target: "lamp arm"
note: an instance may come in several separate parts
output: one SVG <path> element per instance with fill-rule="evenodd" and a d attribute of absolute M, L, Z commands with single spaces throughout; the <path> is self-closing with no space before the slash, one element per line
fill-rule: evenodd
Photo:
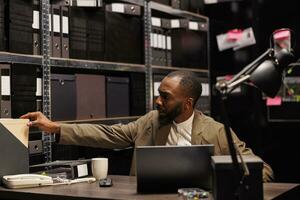
<path fill-rule="evenodd" d="M 253 61 L 250 63 L 245 67 L 237 74 L 230 80 L 227 83 L 228 85 L 240 78 L 241 76 L 250 74 L 251 72 L 255 70 L 259 63 L 261 63 L 265 58 L 270 56 L 270 55 L 274 53 L 274 50 L 271 48 L 268 49 L 261 55 Z"/>
<path fill-rule="evenodd" d="M 231 83 L 227 85 L 227 91 L 228 95 L 230 93 L 242 83 L 246 81 L 250 78 L 250 77 L 249 73 L 248 75 L 242 76 L 238 79 L 236 81 L 232 82 Z"/>

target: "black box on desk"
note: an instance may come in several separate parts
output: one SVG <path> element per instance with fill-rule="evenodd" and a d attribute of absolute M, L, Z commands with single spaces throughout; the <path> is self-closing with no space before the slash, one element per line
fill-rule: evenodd
<path fill-rule="evenodd" d="M 30 166 L 30 170 L 36 172 L 45 172 L 48 176 L 55 177 L 60 176 L 64 176 L 69 179 L 73 179 L 85 177 L 89 175 L 91 175 L 91 160 L 87 159 L 89 160 L 58 160 L 51 162 L 40 164 Z M 46 171 L 45 168 L 49 168 Z"/>
<path fill-rule="evenodd" d="M 235 199 L 234 194 L 237 190 L 236 191 L 238 185 L 234 186 L 234 171 L 232 163 L 231 156 L 212 156 L 213 180 L 213 196 L 215 200 L 228 200 Z M 259 157 L 252 155 L 244 155 L 243 158 L 248 167 L 250 172 L 249 176 L 245 177 L 244 182 L 240 191 L 238 199 L 245 200 L 263 200 L 263 194 L 262 175 L 263 161 Z"/>

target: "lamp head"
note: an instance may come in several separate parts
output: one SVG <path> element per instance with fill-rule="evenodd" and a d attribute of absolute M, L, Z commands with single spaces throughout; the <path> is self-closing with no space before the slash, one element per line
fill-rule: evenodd
<path fill-rule="evenodd" d="M 294 61 L 294 54 L 286 49 L 282 49 L 273 56 L 271 58 L 264 61 L 260 64 L 257 67 L 251 74 L 250 79 L 254 85 L 264 92 L 267 96 L 274 97 L 277 93 L 280 88 L 282 81 L 282 75 L 283 71 L 288 65 Z"/>

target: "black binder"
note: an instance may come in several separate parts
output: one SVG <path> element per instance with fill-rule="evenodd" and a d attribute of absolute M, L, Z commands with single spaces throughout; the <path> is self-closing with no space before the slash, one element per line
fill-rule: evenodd
<path fill-rule="evenodd" d="M 32 43 L 33 45 L 33 30 L 32 26 L 33 20 L 32 3 L 30 3 L 26 0 L 10 0 L 6 1 L 7 5 L 5 16 L 7 24 L 6 29 L 7 29 L 6 36 L 8 39 L 7 50 L 11 52 L 19 53 L 32 54 L 33 52 Z"/>
<path fill-rule="evenodd" d="M 11 93 L 10 89 L 11 85 L 10 80 L 11 72 L 10 68 L 10 64 L 0 64 L 0 74 L 1 82 L 0 80 L 1 91 L 0 95 L 1 99 L 0 111 L 1 111 L 0 117 L 3 118 L 11 118 Z"/>
<path fill-rule="evenodd" d="M 54 120 L 75 120 L 76 118 L 76 92 L 75 79 L 74 75 L 62 74 L 52 74 L 51 77 L 51 100 L 52 104 L 51 108 L 52 118 Z"/>
<path fill-rule="evenodd" d="M 129 79 L 126 77 L 106 77 L 106 98 L 107 106 L 106 110 L 107 114 L 107 117 L 114 117 L 129 116 L 130 112 L 129 95 Z"/>
<path fill-rule="evenodd" d="M 38 66 L 34 65 L 24 64 L 12 64 L 11 67 L 11 106 L 12 116 L 13 118 L 17 118 L 26 113 L 29 112 L 35 111 L 37 107 L 36 103 L 37 97 L 36 98 L 37 80 L 36 82 L 37 76 L 37 70 Z"/>
<path fill-rule="evenodd" d="M 0 173 L 0 184 L 2 184 L 2 177 L 5 175 L 20 174 L 25 173 L 29 173 L 29 163 L 28 148 L 20 141 L 8 130 L 0 123 L 0 158 L 1 162 Z"/>
<path fill-rule="evenodd" d="M 199 28 L 198 30 L 190 30 L 189 25 L 187 21 L 182 28 L 173 29 L 171 34 L 172 38 L 172 66 L 178 67 L 193 68 L 201 68 L 207 69 L 208 64 L 207 53 L 207 39 L 208 31 L 207 33 L 208 28 L 206 23 L 196 23 Z"/>
<path fill-rule="evenodd" d="M 5 23 L 4 18 L 5 14 L 4 11 L 5 7 L 4 0 L 0 0 L 0 51 L 4 51 L 6 50 L 5 43 Z"/>
<path fill-rule="evenodd" d="M 139 6 L 128 4 L 118 4 L 124 7 L 123 13 L 116 12 L 112 9 L 115 4 L 110 5 L 106 5 L 105 22 L 105 60 L 117 62 L 135 63 L 140 64 L 144 63 L 143 56 L 144 49 L 143 46 L 143 23 L 141 15 L 141 9 Z"/>
<path fill-rule="evenodd" d="M 61 20 L 61 57 L 65 58 L 69 58 L 69 8 L 65 6 L 62 6 L 61 9 L 61 14 L 60 12 Z"/>
<path fill-rule="evenodd" d="M 54 57 L 61 57 L 61 22 L 60 20 L 61 16 L 60 9 L 60 5 L 56 5 L 55 4 L 51 5 L 51 21 L 52 26 L 51 30 L 52 42 L 52 46 L 51 44 L 52 49 L 51 56 Z"/>
<path fill-rule="evenodd" d="M 130 76 L 130 115 L 133 116 L 137 116 L 145 114 L 146 110 L 146 102 L 145 91 L 146 93 L 145 84 L 145 75 L 142 73 L 131 73 Z"/>
<path fill-rule="evenodd" d="M 69 24 L 70 31 L 69 29 L 70 45 L 70 57 L 72 58 L 83 59 L 87 59 L 87 13 L 85 9 L 84 8 L 70 7 L 69 16 L 70 21 L 69 19 L 70 26 Z"/>
<path fill-rule="evenodd" d="M 105 35 L 105 31 L 104 20 L 105 22 L 104 16 L 105 18 L 104 8 L 88 8 L 87 11 L 87 31 L 87 59 L 94 60 L 103 60 L 104 58 L 104 50 L 105 38 L 104 33 Z"/>
<path fill-rule="evenodd" d="M 189 9 L 190 0 L 171 0 L 171 6 L 176 9 L 187 10 Z"/>
<path fill-rule="evenodd" d="M 33 0 L 33 26 L 32 24 L 33 32 L 33 54 L 36 55 L 40 55 L 41 53 L 41 37 L 40 20 L 40 7 L 39 0 Z"/>

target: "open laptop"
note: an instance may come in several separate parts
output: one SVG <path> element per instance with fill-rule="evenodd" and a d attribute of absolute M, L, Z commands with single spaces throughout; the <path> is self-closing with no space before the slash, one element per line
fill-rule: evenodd
<path fill-rule="evenodd" d="M 189 188 L 196 187 L 208 190 L 211 190 L 211 180 L 212 176 L 211 163 L 211 157 L 214 152 L 214 145 L 194 145 L 190 146 L 142 146 L 136 147 L 136 165 L 137 187 L 137 193 L 176 193 L 179 188 Z"/>

